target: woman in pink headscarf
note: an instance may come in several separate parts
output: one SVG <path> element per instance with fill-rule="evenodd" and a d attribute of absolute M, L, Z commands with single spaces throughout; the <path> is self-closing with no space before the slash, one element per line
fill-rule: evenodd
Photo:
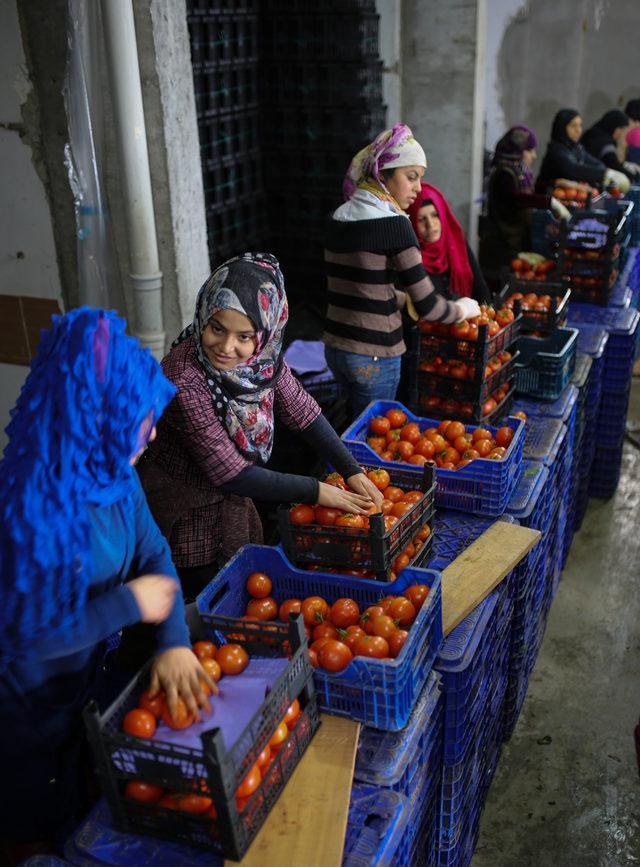
<path fill-rule="evenodd" d="M 409 209 L 409 216 L 419 242 L 423 265 L 437 291 L 448 298 L 472 297 L 480 303 L 491 303 L 491 295 L 472 251 L 467 243 L 460 225 L 451 210 L 443 194 L 435 186 L 422 182 L 420 193 Z"/>

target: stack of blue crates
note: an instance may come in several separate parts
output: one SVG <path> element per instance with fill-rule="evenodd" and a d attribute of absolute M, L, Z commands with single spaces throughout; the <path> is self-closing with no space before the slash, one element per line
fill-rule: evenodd
<path fill-rule="evenodd" d="M 581 329 L 585 326 L 596 324 L 606 329 L 609 336 L 604 356 L 603 384 L 596 426 L 597 445 L 592 466 L 589 492 L 591 496 L 606 498 L 614 493 L 619 480 L 626 422 L 640 313 L 631 307 L 598 309 L 590 305 L 571 305 L 569 315 L 573 324 Z"/>
<path fill-rule="evenodd" d="M 401 863 L 398 859 L 407 827 L 409 811 L 406 797 L 395 790 L 358 783 L 353 783 L 342 862 L 343 867 L 388 867 Z"/>
<path fill-rule="evenodd" d="M 634 203 L 634 209 L 631 215 L 631 245 L 634 246 L 640 244 L 640 185 L 634 183 L 624 197 L 625 199 Z"/>
<path fill-rule="evenodd" d="M 442 766 L 443 726 L 443 703 L 441 679 L 437 673 L 432 672 L 405 728 L 398 732 L 385 732 L 365 726 L 361 732 L 354 774 L 354 780 L 380 790 L 390 790 L 404 797 L 408 816 L 391 863 L 396 867 L 434 863 Z M 346 837 L 360 830 L 350 826 Z M 345 861 L 349 866 L 357 862 Z M 383 863 L 378 859 L 370 863 Z"/>
<path fill-rule="evenodd" d="M 568 522 L 571 532 L 571 537 L 580 528 L 582 517 L 578 523 L 578 505 L 583 477 L 588 475 L 584 470 L 584 459 L 587 448 L 587 440 L 585 436 L 588 401 L 591 380 L 592 358 L 583 352 L 577 352 L 576 365 L 572 381 L 578 392 L 572 468 L 572 488 L 569 507 Z M 588 480 L 583 496 L 588 497 Z"/>

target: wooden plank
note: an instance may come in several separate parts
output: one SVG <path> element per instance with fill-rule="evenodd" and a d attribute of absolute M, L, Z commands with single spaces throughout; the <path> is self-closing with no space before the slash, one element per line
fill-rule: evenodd
<path fill-rule="evenodd" d="M 541 537 L 540 531 L 504 522 L 498 521 L 492 525 L 448 566 L 442 573 L 442 599 L 443 629 L 446 636 L 480 603 L 538 542 Z"/>
<path fill-rule="evenodd" d="M 260 831 L 240 863 L 241 867 L 263 867 L 288 864 L 309 867 L 341 867 L 352 781 L 360 728 L 360 724 L 349 719 L 322 714 L 320 727 Z M 237 867 L 238 862 L 225 861 L 225 867 Z"/>

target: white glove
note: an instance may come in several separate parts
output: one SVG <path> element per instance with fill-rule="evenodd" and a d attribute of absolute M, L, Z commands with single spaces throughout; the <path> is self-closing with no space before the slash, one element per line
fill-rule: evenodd
<path fill-rule="evenodd" d="M 607 168 L 604 175 L 604 183 L 605 187 L 611 184 L 613 185 L 623 193 L 629 192 L 630 182 L 626 175 L 613 169 Z"/>
<path fill-rule="evenodd" d="M 634 175 L 640 174 L 640 165 L 637 163 L 629 161 L 625 161 L 623 164 L 625 171 L 629 172 Z"/>
<path fill-rule="evenodd" d="M 455 302 L 458 312 L 458 319 L 461 320 L 469 319 L 480 315 L 480 308 L 478 302 L 471 298 L 463 297 L 465 298 L 460 299 Z"/>
<path fill-rule="evenodd" d="M 566 206 L 562 204 L 559 200 L 552 196 L 550 203 L 551 209 L 553 213 L 557 218 L 568 222 L 571 217 L 571 213 Z"/>

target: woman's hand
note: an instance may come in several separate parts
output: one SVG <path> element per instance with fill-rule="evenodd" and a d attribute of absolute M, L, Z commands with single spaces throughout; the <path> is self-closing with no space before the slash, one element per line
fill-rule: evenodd
<path fill-rule="evenodd" d="M 184 647 L 173 647 L 157 655 L 153 664 L 149 689 L 152 696 L 162 689 L 165 693 L 168 707 L 172 716 L 176 715 L 178 698 L 182 698 L 188 709 L 199 722 L 200 719 L 199 706 L 210 714 L 210 706 L 207 696 L 202 687 L 202 682 L 206 683 L 213 694 L 217 695 L 219 691 L 216 684 L 202 667 L 199 661 L 190 648 Z"/>
<path fill-rule="evenodd" d="M 140 618 L 142 623 L 160 623 L 167 619 L 172 611 L 175 597 L 178 587 L 177 581 L 169 576 L 158 574 L 147 574 L 127 582 L 126 586 L 133 594 L 140 611 Z"/>
<path fill-rule="evenodd" d="M 326 507 L 338 509 L 346 513 L 359 514 L 367 514 L 372 506 L 372 500 L 371 496 L 344 490 L 320 481 L 319 485 L 318 504 Z"/>
<path fill-rule="evenodd" d="M 383 499 L 382 493 L 368 477 L 364 472 L 353 475 L 346 480 L 350 488 L 355 492 L 363 496 L 368 496 L 377 507 L 381 507 Z"/>

